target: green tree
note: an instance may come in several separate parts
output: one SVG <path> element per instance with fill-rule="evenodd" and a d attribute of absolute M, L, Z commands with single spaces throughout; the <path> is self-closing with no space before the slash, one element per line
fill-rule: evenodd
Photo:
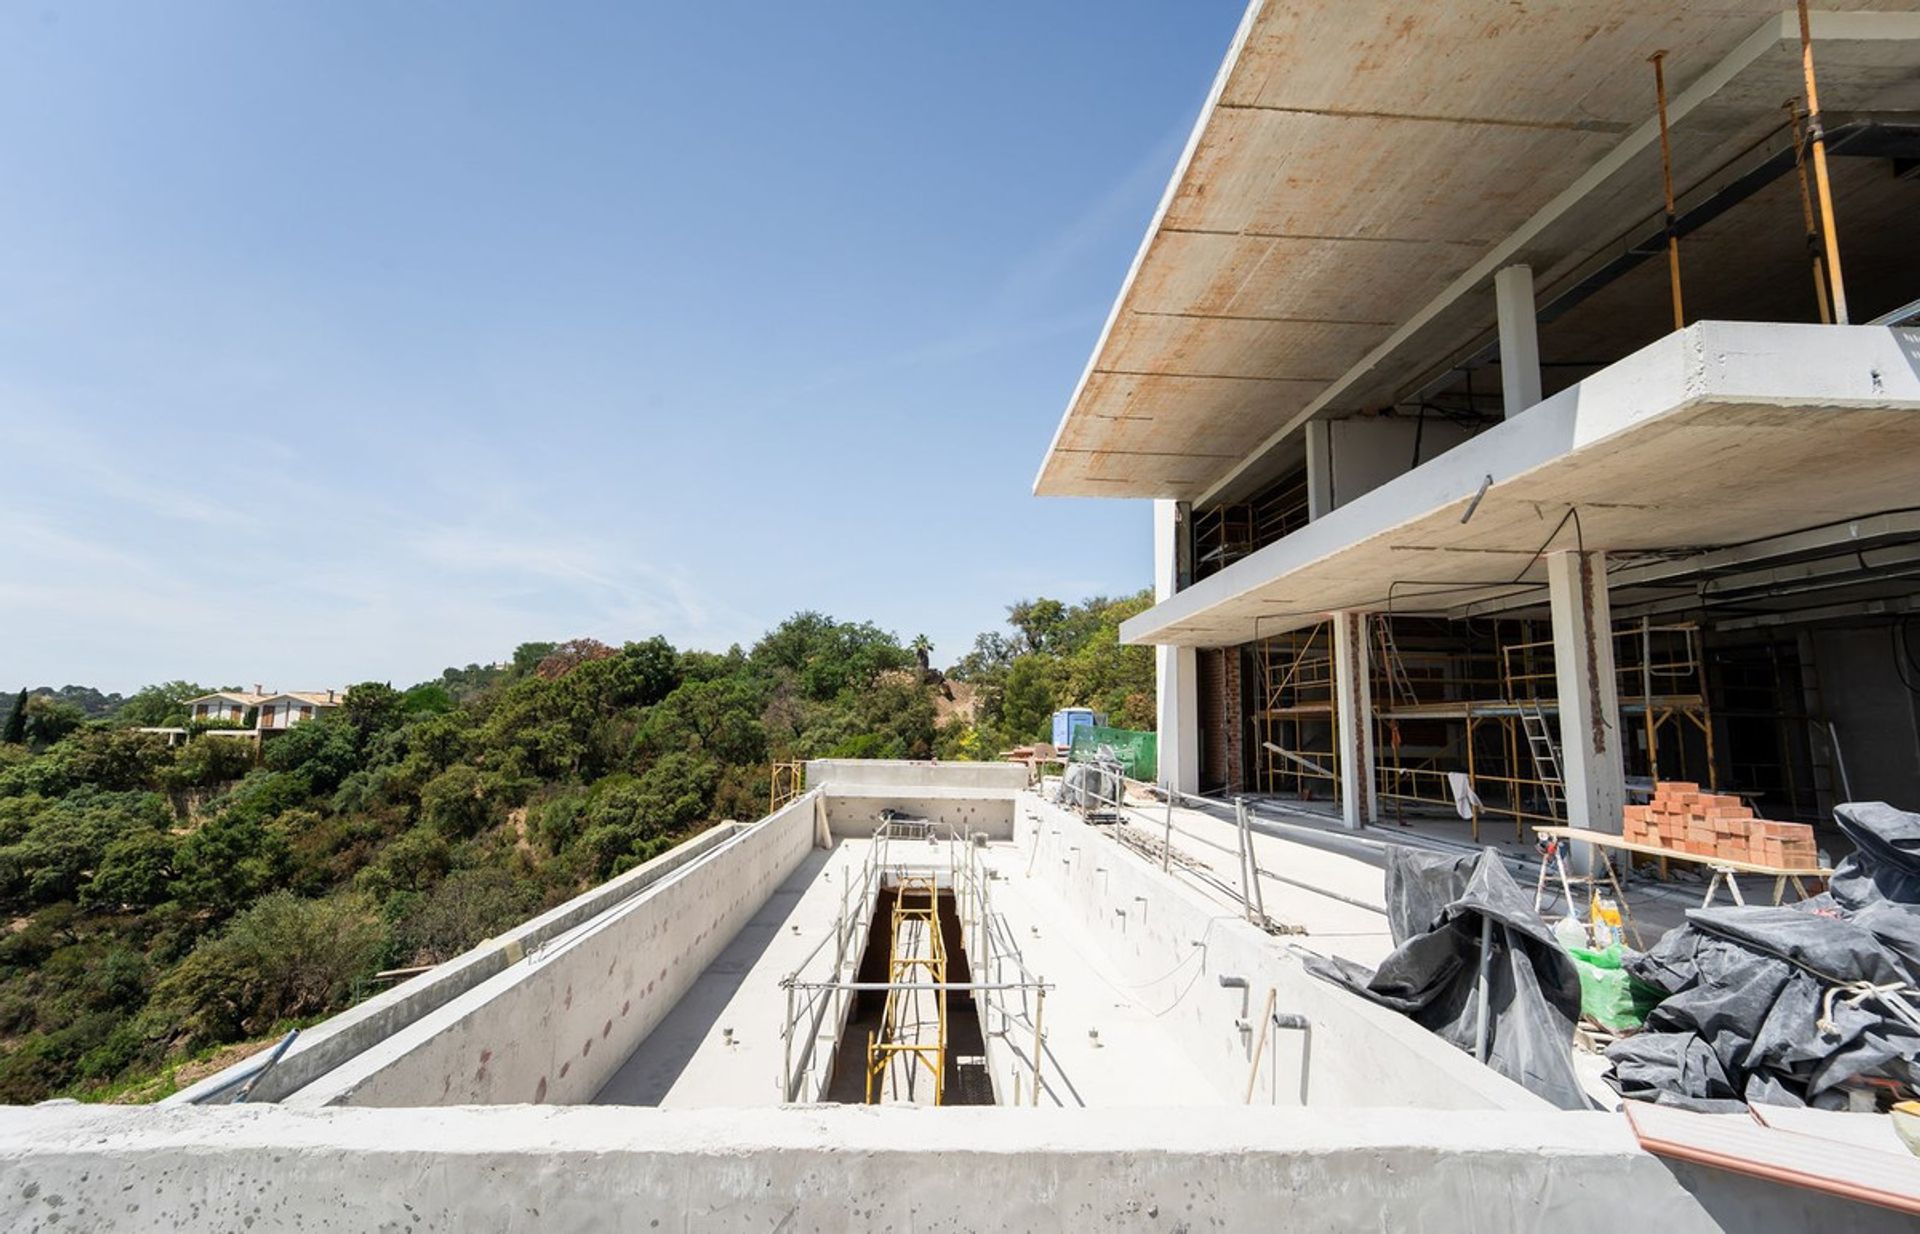
<path fill-rule="evenodd" d="M 450 838 L 463 838 L 475 834 L 493 819 L 493 804 L 487 795 L 484 777 L 474 766 L 459 764 L 449 768 L 427 783 L 421 792 L 421 816 L 424 822 Z"/>
<path fill-rule="evenodd" d="M 26 738 L 26 704 L 28 700 L 28 691 L 23 687 L 19 692 L 8 715 L 4 730 L 0 735 L 0 740 L 8 744 L 23 744 Z"/>
<path fill-rule="evenodd" d="M 370 905 L 352 896 L 310 900 L 277 890 L 240 914 L 218 935 L 202 943 L 156 984 L 152 1006 L 194 1046 L 224 1042 L 269 1031 L 277 1022 L 330 1011 L 343 1003 L 357 980 L 373 973 L 384 937 Z"/>
<path fill-rule="evenodd" d="M 369 681 L 350 686 L 341 706 L 345 719 L 361 734 L 362 740 L 369 740 L 399 725 L 406 714 L 401 694 L 389 684 Z"/>
<path fill-rule="evenodd" d="M 184 725 L 188 717 L 186 700 L 208 693 L 202 686 L 180 680 L 146 686 L 128 697 L 114 713 L 113 720 L 118 725 L 130 727 L 143 726 L 154 727 Z"/>
<path fill-rule="evenodd" d="M 42 748 L 50 746 L 79 728 L 87 719 L 85 712 L 78 704 L 62 701 L 48 694 L 37 694 L 28 698 L 24 706 L 24 736 L 29 743 Z"/>
<path fill-rule="evenodd" d="M 1051 714 L 1056 708 L 1055 667 L 1039 655 L 1025 655 L 1015 659 L 1010 668 L 1000 703 L 1000 716 L 1007 732 L 1017 741 L 1041 740 L 1048 734 Z"/>

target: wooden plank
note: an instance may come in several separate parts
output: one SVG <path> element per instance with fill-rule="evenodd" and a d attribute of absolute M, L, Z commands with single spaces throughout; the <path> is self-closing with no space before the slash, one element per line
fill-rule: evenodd
<path fill-rule="evenodd" d="M 1768 1127 L 1747 1114 L 1720 1115 L 1700 1113 L 1638 1101 L 1627 1101 L 1623 1108 L 1642 1148 L 1654 1154 L 1920 1216 L 1920 1159 L 1908 1153 L 1877 1152 L 1852 1142 Z"/>
<path fill-rule="evenodd" d="M 1712 868 L 1759 875 L 1828 878 L 1834 873 L 1833 868 L 1817 867 L 1786 867 L 1734 860 L 1630 841 L 1613 834 L 1563 826 L 1537 826 L 1533 829 L 1541 836 L 1552 836 L 1667 860 L 1690 862 Z"/>

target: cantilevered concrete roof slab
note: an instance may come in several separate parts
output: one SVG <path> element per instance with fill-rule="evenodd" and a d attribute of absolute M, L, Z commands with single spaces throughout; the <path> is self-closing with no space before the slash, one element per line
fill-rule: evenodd
<path fill-rule="evenodd" d="M 1522 6 L 1499 0 L 1358 0 L 1313 6 L 1253 0 L 1053 441 L 1035 485 L 1037 494 L 1201 499 L 1257 480 L 1260 458 L 1309 418 L 1389 405 L 1493 325 L 1492 273 L 1515 262 L 1532 264 L 1542 292 L 1569 285 L 1643 233 L 1662 207 L 1651 54 L 1665 49 L 1678 188 L 1710 188 L 1729 162 L 1785 125 L 1782 101 L 1801 93 L 1797 20 L 1784 0 L 1566 0 Z M 1824 0 L 1814 16 L 1822 102 L 1830 123 L 1845 113 L 1920 110 L 1920 4 L 1912 0 Z"/>
<path fill-rule="evenodd" d="M 1708 322 L 1671 335 L 1253 554 L 1122 624 L 1124 642 L 1203 646 L 1236 644 L 1314 623 L 1335 609 L 1444 613 L 1540 584 L 1542 551 L 1577 548 L 1639 551 L 1696 549 L 1778 535 L 1920 504 L 1920 331 L 1880 327 Z M 1482 486 L 1487 490 L 1467 523 L 1461 518 Z"/>

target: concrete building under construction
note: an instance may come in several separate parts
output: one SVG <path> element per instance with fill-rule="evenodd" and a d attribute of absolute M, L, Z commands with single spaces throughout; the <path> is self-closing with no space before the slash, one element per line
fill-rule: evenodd
<path fill-rule="evenodd" d="M 1162 769 L 1179 790 L 1331 800 L 1349 827 L 1452 803 L 1447 772 L 1470 774 L 1486 816 L 1618 830 L 1628 788 L 1666 778 L 1731 788 L 1779 819 L 1826 819 L 1836 799 L 1920 800 L 1920 633 L 1913 630 L 1920 529 L 1915 321 L 1920 291 L 1920 78 L 1911 5 L 1829 4 L 1808 15 L 1809 60 L 1796 11 L 1765 3 L 1706 5 L 1252 6 L 1040 469 L 1036 493 L 1154 500 L 1157 605 L 1125 626 L 1122 638 L 1159 647 Z"/>
<path fill-rule="evenodd" d="M 1027 765 L 824 761 L 778 768 L 766 817 L 725 824 L 146 1109 L 49 1104 L 0 1116 L 0 1223 L 9 1229 L 1397 1229 L 1499 1231 L 1909 1229 L 1920 1212 L 1920 1169 L 1863 1083 L 1828 1102 L 1714 1114 L 1619 1098 L 1586 1025 L 1514 1026 L 1537 996 L 1548 866 L 1532 853 L 1535 826 L 1610 836 L 1657 783 L 1688 782 L 1747 800 L 1768 819 L 1819 821 L 1849 798 L 1920 805 L 1920 637 L 1907 638 L 1920 564 L 1920 249 L 1920 3 L 1826 3 L 1807 15 L 1760 0 L 1251 3 L 1039 474 L 1039 493 L 1152 500 L 1158 600 L 1121 637 L 1159 648 L 1159 784 L 1125 781 L 1101 761 L 1034 778 Z M 1431 930 L 1451 1000 L 1426 1020 L 1341 978 L 1407 955 L 1407 852 L 1469 885 Z M 1829 988 L 1823 1024 L 1903 990 Z M 1720 867 L 1735 895 L 1758 864 Z"/>

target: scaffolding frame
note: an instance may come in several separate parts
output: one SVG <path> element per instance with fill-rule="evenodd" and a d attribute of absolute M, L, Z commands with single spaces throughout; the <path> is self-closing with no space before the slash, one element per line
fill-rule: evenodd
<path fill-rule="evenodd" d="M 888 1073 L 900 1061 L 906 1062 L 906 1075 L 899 1077 L 906 1092 L 911 1095 L 917 1070 L 923 1067 L 932 1074 L 933 1105 L 942 1104 L 948 1038 L 947 969 L 936 880 L 929 874 L 903 874 L 896 885 L 889 940 L 888 987 L 880 1029 L 869 1033 L 866 1076 L 867 1103 L 876 1104 L 887 1088 Z M 933 1018 L 931 1037 L 927 1034 L 925 1000 L 930 996 Z"/>
<path fill-rule="evenodd" d="M 1471 807 L 1472 836 L 1478 842 L 1483 813 L 1511 817 L 1519 841 L 1530 823 L 1553 825 L 1566 821 L 1553 809 L 1553 782 L 1529 765 L 1523 731 L 1527 710 L 1538 709 L 1557 733 L 1559 712 L 1552 639 L 1537 637 L 1535 621 L 1493 623 L 1490 644 L 1371 631 L 1371 645 L 1383 661 L 1371 674 L 1376 751 L 1375 797 L 1404 818 L 1404 805 L 1455 807 L 1449 774 L 1463 771 L 1474 789 L 1498 788 L 1499 803 Z M 1616 680 L 1624 726 L 1630 716 L 1639 747 L 1622 746 L 1627 765 L 1644 769 L 1647 778 L 1697 778 L 1718 787 L 1712 709 L 1699 627 L 1691 622 L 1656 624 L 1644 618 L 1614 623 Z M 1256 790 L 1310 798 L 1321 783 L 1336 795 L 1340 778 L 1330 622 L 1256 641 L 1251 647 L 1261 688 L 1253 716 Z M 1690 777 L 1689 735 L 1697 735 L 1704 752 L 1701 774 Z M 1393 618 L 1376 614 L 1368 618 L 1385 626 Z"/>
<path fill-rule="evenodd" d="M 940 994 L 944 1027 L 946 995 L 959 992 L 977 997 L 988 1075 L 994 1075 L 994 1057 L 1003 1049 L 1020 1050 L 1013 1038 L 1032 1032 L 1031 1052 L 1023 1072 L 1015 1070 L 1011 1104 L 1039 1104 L 1045 1055 L 1041 1027 L 1048 984 L 1027 969 L 1016 940 L 992 902 L 992 878 L 978 847 L 955 829 L 923 819 L 889 815 L 876 830 L 861 869 L 843 885 L 837 923 L 781 982 L 786 991 L 786 1009 L 780 1034 L 785 1044 L 780 1089 L 784 1102 L 825 1101 L 834 1057 L 858 993 L 883 990 L 891 997 L 901 987 Z M 857 981 L 864 940 L 870 932 L 881 889 L 921 878 L 930 885 L 937 908 L 941 871 L 912 871 L 892 857 L 899 843 L 944 849 L 946 873 L 971 972 L 981 979 L 955 983 L 944 979 L 944 940 L 941 936 L 943 979 L 898 981 L 890 969 L 888 982 Z M 939 1097 L 945 1097 L 943 1060 Z M 1025 1101 L 1020 1080 L 1029 1079 Z"/>

